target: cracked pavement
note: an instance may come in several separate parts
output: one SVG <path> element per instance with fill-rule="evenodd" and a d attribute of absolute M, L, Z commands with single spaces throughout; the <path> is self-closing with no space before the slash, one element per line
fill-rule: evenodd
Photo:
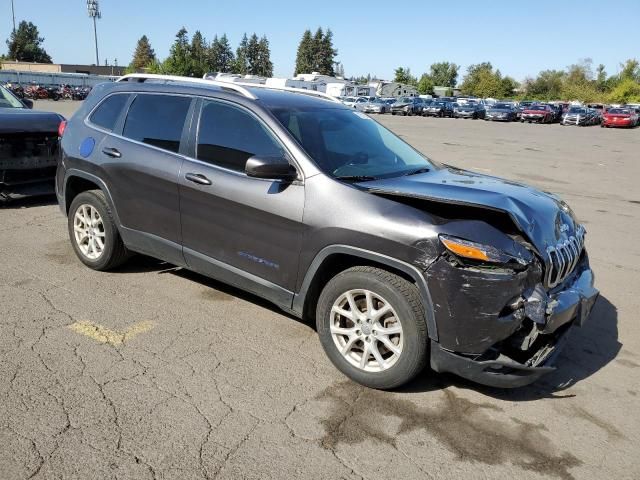
<path fill-rule="evenodd" d="M 381 121 L 439 161 L 531 183 L 564 196 L 588 228 L 587 242 L 601 295 L 587 326 L 575 332 L 559 361 L 559 369 L 534 386 L 512 391 L 480 387 L 450 375 L 425 374 L 395 393 L 369 390 L 349 382 L 334 369 L 322 351 L 312 327 L 281 312 L 259 299 L 201 276 L 146 257 L 137 257 L 113 273 L 92 272 L 77 261 L 67 238 L 65 221 L 51 198 L 18 201 L 0 211 L 0 479 L 272 479 L 485 478 L 560 479 L 601 478 L 634 479 L 639 477 L 640 330 L 635 314 L 640 308 L 637 292 L 640 250 L 630 239 L 640 234 L 640 196 L 637 188 L 640 129 L 629 131 L 398 117 L 385 116 Z M 154 327 L 116 343 L 100 342 L 67 327 L 78 322 L 91 322 L 120 333 L 137 323 L 151 321 Z"/>

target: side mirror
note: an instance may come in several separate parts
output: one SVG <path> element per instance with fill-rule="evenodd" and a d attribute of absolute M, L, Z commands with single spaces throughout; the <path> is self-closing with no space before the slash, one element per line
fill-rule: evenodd
<path fill-rule="evenodd" d="M 26 108 L 31 109 L 33 108 L 33 101 L 30 99 L 25 98 L 21 99 L 21 101 Z"/>
<path fill-rule="evenodd" d="M 246 163 L 245 168 L 245 172 L 249 177 L 278 180 L 291 181 L 296 180 L 297 174 L 296 169 L 289 163 L 285 157 L 281 156 L 263 156 L 257 155 L 249 158 Z"/>

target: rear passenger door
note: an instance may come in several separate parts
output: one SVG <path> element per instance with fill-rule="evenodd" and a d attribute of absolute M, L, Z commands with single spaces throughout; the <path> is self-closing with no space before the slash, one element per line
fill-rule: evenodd
<path fill-rule="evenodd" d="M 291 294 L 295 284 L 302 233 L 302 220 L 304 204 L 304 187 L 301 181 L 290 183 L 248 177 L 245 173 L 245 165 L 248 158 L 254 155 L 288 155 L 285 149 L 267 125 L 253 113 L 241 106 L 221 100 L 202 99 L 195 117 L 192 159 L 185 159 L 179 182 L 180 190 L 181 218 L 185 259 L 191 268 L 251 291 L 282 305 L 290 306 Z"/>
<path fill-rule="evenodd" d="M 185 124 L 191 110 L 192 97 L 177 95 L 146 93 L 139 93 L 131 96 L 126 107 L 126 112 L 112 134 L 105 136 L 97 150 L 102 160 L 103 176 L 110 189 L 121 225 L 121 234 L 126 244 L 134 250 L 160 258 L 179 265 L 184 264 L 181 248 L 178 177 L 183 158 L 180 153 L 184 145 L 183 138 L 188 130 Z"/>

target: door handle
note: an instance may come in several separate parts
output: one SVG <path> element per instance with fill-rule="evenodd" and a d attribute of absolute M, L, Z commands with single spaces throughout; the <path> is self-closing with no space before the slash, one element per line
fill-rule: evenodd
<path fill-rule="evenodd" d="M 121 153 L 115 148 L 105 147 L 107 148 L 103 148 L 102 153 L 110 157 L 115 158 L 119 158 L 121 157 Z"/>
<path fill-rule="evenodd" d="M 201 174 L 191 173 L 186 173 L 185 175 L 185 179 L 194 183 L 202 185 L 211 185 L 212 183 L 207 177 Z"/>

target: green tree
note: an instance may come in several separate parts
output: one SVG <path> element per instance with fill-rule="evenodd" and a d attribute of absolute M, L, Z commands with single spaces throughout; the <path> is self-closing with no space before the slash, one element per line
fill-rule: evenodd
<path fill-rule="evenodd" d="M 558 70 L 546 70 L 539 73 L 535 79 L 525 81 L 525 93 L 527 98 L 544 100 L 551 99 L 557 99 L 561 98 L 561 94 L 563 87 L 566 74 L 565 72 Z"/>
<path fill-rule="evenodd" d="M 433 94 L 433 87 L 437 85 L 434 82 L 432 77 L 428 74 L 423 74 L 420 79 L 417 86 L 418 92 L 421 94 Z"/>
<path fill-rule="evenodd" d="M 323 52 L 323 46 L 324 34 L 323 29 L 319 27 L 316 31 L 313 37 L 312 42 L 312 72 L 308 72 L 306 73 L 319 72 L 320 66 L 322 62 Z"/>
<path fill-rule="evenodd" d="M 312 73 L 314 64 L 313 41 L 311 32 L 308 28 L 304 33 L 298 47 L 296 58 L 295 70 L 294 71 L 294 76 L 303 73 Z"/>
<path fill-rule="evenodd" d="M 183 26 L 176 35 L 176 39 L 171 47 L 169 57 L 164 61 L 163 68 L 165 72 L 175 75 L 187 76 L 191 75 L 192 63 L 188 34 L 188 32 Z"/>
<path fill-rule="evenodd" d="M 138 71 L 148 67 L 156 60 L 155 52 L 151 46 L 147 36 L 143 35 L 138 41 L 133 56 L 133 58 L 128 68 L 133 71 Z"/>
<path fill-rule="evenodd" d="M 333 32 L 328 28 L 320 43 L 319 50 L 320 50 L 319 61 L 317 68 L 318 72 L 324 75 L 335 76 L 334 65 L 334 60 L 338 52 L 333 45 Z"/>
<path fill-rule="evenodd" d="M 192 38 L 189 50 L 190 62 L 189 75 L 200 78 L 210 70 L 210 59 L 208 54 L 209 48 L 205 39 L 200 31 L 196 31 Z"/>
<path fill-rule="evenodd" d="M 270 58 L 270 49 L 269 42 L 266 36 L 264 34 L 259 41 L 258 46 L 258 75 L 266 77 L 271 77 L 273 74 L 273 64 Z"/>
<path fill-rule="evenodd" d="M 8 58 L 19 61 L 45 63 L 52 63 L 51 57 L 47 54 L 42 45 L 44 41 L 44 37 L 40 37 L 37 27 L 31 22 L 21 21 L 17 29 L 12 33 L 6 42 L 8 47 Z"/>
<path fill-rule="evenodd" d="M 608 95 L 607 100 L 612 103 L 640 103 L 640 83 L 631 78 L 623 78 Z"/>
<path fill-rule="evenodd" d="M 249 71 L 248 56 L 248 45 L 249 41 L 247 36 L 245 32 L 236 51 L 236 57 L 233 72 L 234 73 L 242 75 L 246 75 Z"/>
<path fill-rule="evenodd" d="M 233 71 L 235 58 L 227 37 L 225 33 L 219 39 L 216 34 L 209 48 L 207 53 L 209 70 L 212 72 L 221 72 L 225 73 Z"/>
<path fill-rule="evenodd" d="M 394 80 L 395 82 L 413 85 L 417 85 L 417 79 L 413 76 L 412 76 L 409 68 L 401 67 L 397 67 L 394 72 L 395 73 Z"/>
<path fill-rule="evenodd" d="M 634 80 L 639 83 L 640 79 L 640 63 L 635 59 L 628 59 L 625 63 L 620 65 L 621 68 L 620 77 L 621 80 L 628 79 Z"/>
<path fill-rule="evenodd" d="M 435 86 L 444 86 L 452 88 L 456 86 L 459 66 L 454 63 L 446 62 L 433 63 L 430 67 L 430 73 L 429 75 Z"/>
<path fill-rule="evenodd" d="M 247 46 L 246 54 L 247 60 L 247 73 L 253 75 L 259 75 L 260 65 L 260 59 L 259 61 L 260 54 L 259 41 L 257 36 L 254 32 L 250 37 Z"/>

